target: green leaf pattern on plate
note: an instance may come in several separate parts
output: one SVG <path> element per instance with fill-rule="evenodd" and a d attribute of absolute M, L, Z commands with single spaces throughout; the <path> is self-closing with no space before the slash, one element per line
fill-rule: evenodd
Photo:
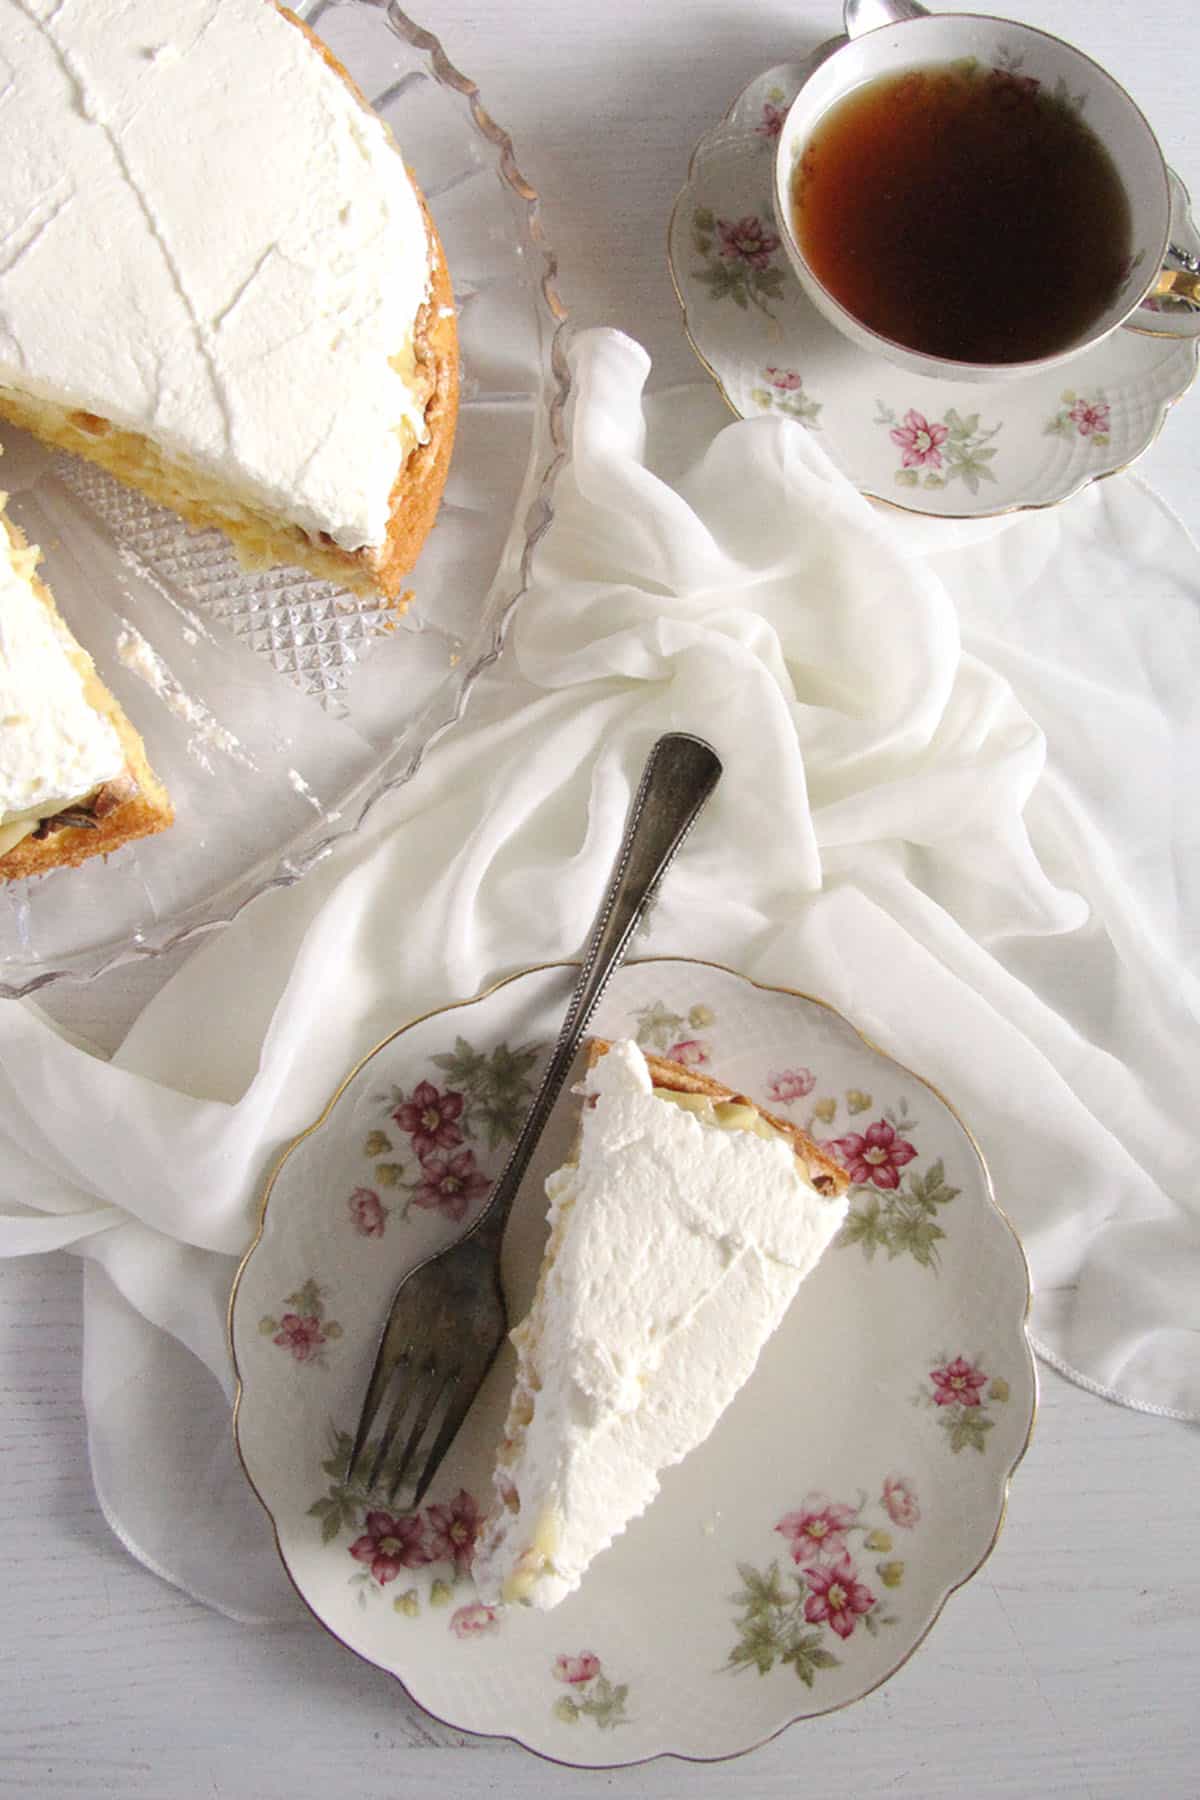
<path fill-rule="evenodd" d="M 895 1474 L 884 1479 L 878 1497 L 870 1500 L 863 1490 L 854 1506 L 813 1491 L 773 1528 L 787 1543 L 794 1567 L 784 1574 L 777 1559 L 762 1568 L 745 1561 L 736 1565 L 743 1586 L 730 1598 L 737 1609 L 737 1638 L 725 1666 L 731 1673 L 753 1667 L 763 1677 L 778 1667 L 789 1667 L 804 1686 L 811 1689 L 819 1672 L 841 1666 L 834 1645 L 847 1646 L 861 1626 L 870 1637 L 898 1622 L 876 1589 L 897 1590 L 904 1581 L 905 1562 L 893 1556 L 895 1533 L 913 1531 L 920 1519 L 920 1508 L 911 1482 Z"/>

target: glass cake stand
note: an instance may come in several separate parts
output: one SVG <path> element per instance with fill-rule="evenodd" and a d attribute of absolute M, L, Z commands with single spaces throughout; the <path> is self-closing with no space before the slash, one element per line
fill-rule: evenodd
<path fill-rule="evenodd" d="M 460 717 L 477 675 L 495 658 L 524 589 L 533 548 L 549 523 L 569 382 L 555 260 L 542 235 L 536 194 L 518 170 L 511 141 L 484 110 L 475 84 L 452 65 L 436 38 L 387 0 L 318 0 L 299 9 L 393 130 L 435 217 L 453 279 L 459 313 L 462 392 L 456 447 L 439 519 L 408 582 L 413 599 L 403 617 L 292 569 L 246 574 L 219 533 L 197 533 L 90 465 L 4 428 L 0 475 L 14 518 L 43 552 L 43 570 L 67 619 L 146 741 L 150 760 L 170 788 L 177 815 L 173 829 L 75 869 L 0 888 L 0 996 L 26 995 L 64 977 L 87 979 L 132 958 L 155 956 L 229 920 L 267 888 L 296 883 L 361 821 L 381 795 L 413 777 L 430 745 Z"/>

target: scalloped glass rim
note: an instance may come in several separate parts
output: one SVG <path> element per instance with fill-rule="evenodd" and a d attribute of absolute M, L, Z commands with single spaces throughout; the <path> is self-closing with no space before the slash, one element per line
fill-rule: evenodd
<path fill-rule="evenodd" d="M 388 0 L 311 0 L 294 8 L 317 33 L 337 17 L 374 35 L 384 32 L 414 54 L 437 88 L 461 108 L 465 138 L 474 151 L 487 157 L 505 191 L 518 230 L 514 249 L 530 295 L 539 362 L 529 381 L 529 431 L 524 478 L 501 550 L 471 627 L 452 648 L 446 673 L 370 769 L 337 795 L 334 806 L 319 807 L 314 821 L 214 892 L 131 933 L 40 960 L 34 951 L 21 961 L 1 949 L 0 998 L 21 998 L 62 979 L 86 981 L 126 962 L 159 956 L 230 922 L 246 905 L 270 889 L 294 885 L 343 838 L 353 834 L 381 796 L 405 785 L 418 771 L 429 748 L 461 718 L 476 679 L 499 656 L 514 609 L 527 589 L 532 552 L 551 521 L 554 480 L 565 456 L 564 413 L 571 385 L 566 353 L 567 314 L 556 288 L 557 262 L 542 229 L 538 195 L 518 169 L 512 140 L 483 107 L 477 84 L 452 63 L 437 37 Z M 15 942 L 29 944 L 30 914 L 36 914 L 38 882 L 10 884 L 4 896 L 11 908 Z M 380 90 L 371 85 L 367 97 L 380 108 L 407 86 L 404 76 Z M 43 878 L 46 884 L 70 881 L 82 900 L 88 865 L 80 870 Z M 417 154 L 411 158 L 437 215 L 436 189 L 431 195 Z M 161 841 L 186 843 L 182 821 Z M 102 894 L 93 890 L 85 916 L 98 906 Z M 451 173 L 443 191 L 451 193 L 462 177 Z M 308 798 L 297 775 L 292 786 Z M 137 844 L 120 855 L 136 857 Z"/>

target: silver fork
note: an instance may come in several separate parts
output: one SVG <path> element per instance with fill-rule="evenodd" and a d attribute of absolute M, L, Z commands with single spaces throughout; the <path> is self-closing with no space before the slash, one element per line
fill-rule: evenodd
<path fill-rule="evenodd" d="M 482 1214 L 461 1240 L 415 1267 L 398 1285 L 386 1318 L 352 1448 L 347 1477 L 352 1480 L 386 1396 L 391 1392 L 391 1406 L 373 1451 L 366 1485 L 370 1492 L 385 1474 L 389 1501 L 394 1501 L 436 1416 L 441 1418 L 417 1480 L 411 1505 L 418 1507 L 460 1428 L 507 1333 L 507 1313 L 499 1276 L 501 1239 L 520 1183 L 595 1009 L 653 893 L 721 775 L 722 765 L 710 745 L 688 734 L 667 734 L 657 741 L 646 764 L 606 894 L 593 926 L 579 977 L 551 1059 L 509 1159 Z M 404 1426 L 408 1429 L 400 1456 L 388 1467 L 393 1448 Z"/>

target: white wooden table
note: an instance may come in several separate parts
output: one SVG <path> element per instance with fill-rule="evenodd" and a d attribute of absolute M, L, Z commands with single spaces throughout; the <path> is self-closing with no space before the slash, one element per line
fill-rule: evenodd
<path fill-rule="evenodd" d="M 1045 1373 L 1040 1424 L 1013 1491 L 1007 1527 L 986 1569 L 951 1602 L 927 1644 L 885 1688 L 846 1712 L 799 1727 L 746 1759 L 705 1768 L 670 1762 L 604 1775 L 570 1774 L 504 1744 L 465 1739 L 424 1719 L 388 1679 L 354 1660 L 314 1626 L 252 1631 L 205 1611 L 134 1564 L 107 1531 L 90 1490 L 80 1397 L 80 1277 L 67 1257 L 0 1267 L 0 1552 L 4 1627 L 0 1634 L 0 1795 L 196 1799 L 206 1796 L 443 1800 L 601 1790 L 622 1800 L 688 1795 L 795 1796 L 1095 1796 L 1164 1800 L 1200 1794 L 1193 1742 L 1200 1722 L 1200 1583 L 1195 1430 L 1114 1408 Z M 693 143 L 754 73 L 837 29 L 836 0 L 613 0 L 580 9 L 555 0 L 430 0 L 422 16 L 515 138 L 521 167 L 543 196 L 546 232 L 560 255 L 562 292 L 579 324 L 616 323 L 644 342 L 655 358 L 654 386 L 696 378 L 665 267 L 666 222 Z M 1169 159 L 1200 194 L 1200 14 L 1183 0 L 1007 0 L 1006 12 L 1069 38 L 1112 69 L 1151 115 Z M 1196 533 L 1200 525 L 1200 394 L 1180 405 L 1139 468 Z M 171 966 L 169 961 L 51 996 L 54 1014 L 109 1047 Z"/>

